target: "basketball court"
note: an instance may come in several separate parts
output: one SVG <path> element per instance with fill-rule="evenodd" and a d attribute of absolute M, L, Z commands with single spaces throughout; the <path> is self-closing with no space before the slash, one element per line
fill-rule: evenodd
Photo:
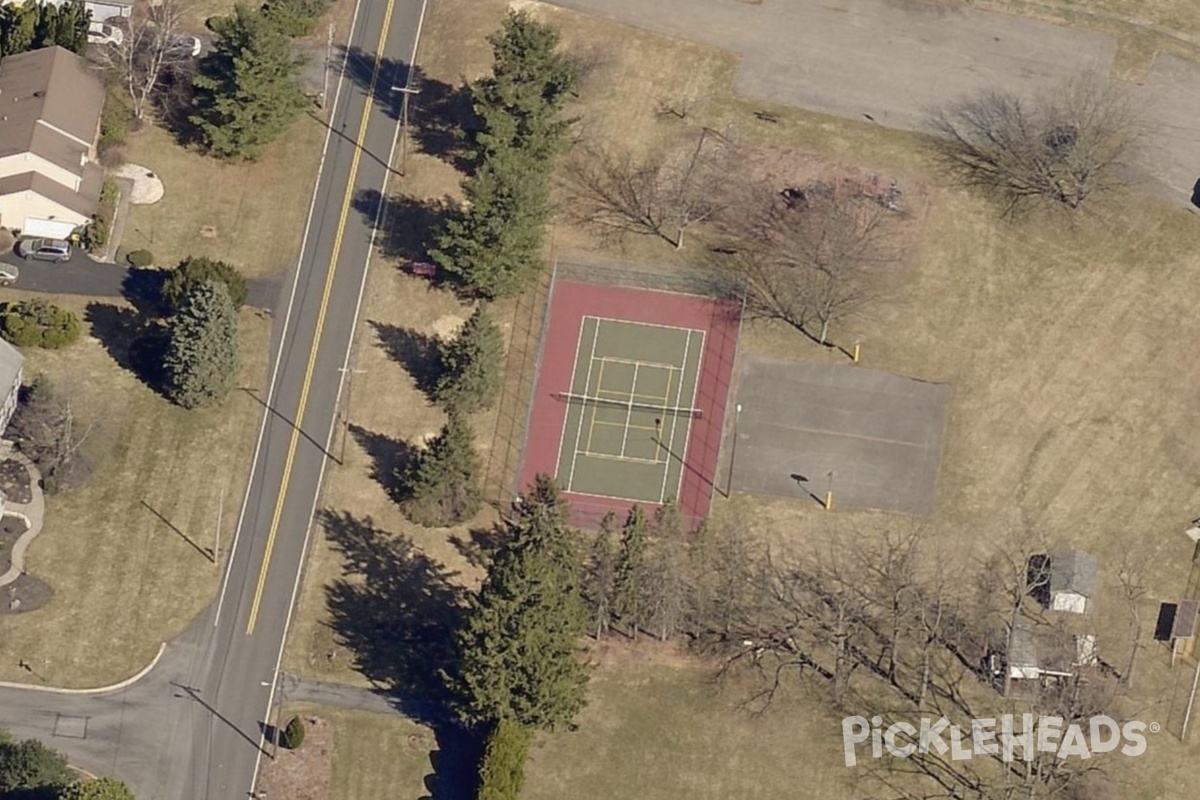
<path fill-rule="evenodd" d="M 554 393 L 554 400 L 567 405 L 555 473 L 565 492 L 615 499 L 659 504 L 678 500 L 693 420 L 704 416 L 696 404 L 701 362 L 705 347 L 705 330 L 590 316 L 581 317 L 569 390 Z"/>

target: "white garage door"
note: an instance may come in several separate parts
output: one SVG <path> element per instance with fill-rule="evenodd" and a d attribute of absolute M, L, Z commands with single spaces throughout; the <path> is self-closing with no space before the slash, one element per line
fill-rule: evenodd
<path fill-rule="evenodd" d="M 26 218 L 20 234 L 24 237 L 38 237 L 58 239 L 67 239 L 75 229 L 75 225 L 67 221 L 33 218 Z"/>

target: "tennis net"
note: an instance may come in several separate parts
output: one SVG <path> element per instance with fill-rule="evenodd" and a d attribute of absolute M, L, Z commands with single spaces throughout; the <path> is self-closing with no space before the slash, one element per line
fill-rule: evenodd
<path fill-rule="evenodd" d="M 657 415 L 656 421 L 660 421 L 664 417 L 674 417 L 683 416 L 693 419 L 703 419 L 703 412 L 700 408 L 677 407 L 632 401 L 591 396 L 568 392 L 555 392 L 552 397 L 561 402 L 586 406 L 590 405 L 623 409 L 630 411 L 643 411 Z"/>

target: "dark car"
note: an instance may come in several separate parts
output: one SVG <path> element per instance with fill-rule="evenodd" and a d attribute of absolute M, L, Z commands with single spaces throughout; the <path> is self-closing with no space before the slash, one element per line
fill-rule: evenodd
<path fill-rule="evenodd" d="M 71 258 L 71 243 L 65 240 L 37 238 L 21 239 L 17 244 L 15 250 L 16 254 L 26 260 L 39 260 L 57 262 L 65 262 Z"/>

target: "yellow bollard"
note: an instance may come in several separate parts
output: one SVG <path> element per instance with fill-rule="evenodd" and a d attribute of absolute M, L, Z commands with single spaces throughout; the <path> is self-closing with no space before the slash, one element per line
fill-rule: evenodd
<path fill-rule="evenodd" d="M 830 510 L 832 507 L 833 498 L 832 491 L 827 491 L 825 498 L 824 505 L 825 510 Z"/>
<path fill-rule="evenodd" d="M 854 344 L 852 357 L 853 363 L 858 363 L 860 355 L 860 346 L 859 342 Z"/>

